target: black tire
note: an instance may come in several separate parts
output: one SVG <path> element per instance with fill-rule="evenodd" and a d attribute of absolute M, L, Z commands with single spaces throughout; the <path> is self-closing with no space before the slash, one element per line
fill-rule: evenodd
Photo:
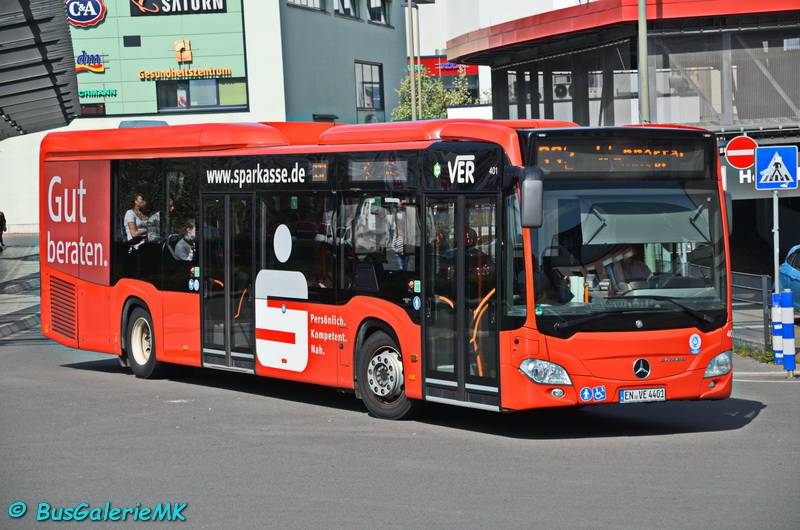
<path fill-rule="evenodd" d="M 169 365 L 156 360 L 156 345 L 154 337 L 152 319 L 148 311 L 138 306 L 132 312 L 128 322 L 126 338 L 127 358 L 131 370 L 138 378 L 151 379 L 165 377 Z"/>
<path fill-rule="evenodd" d="M 382 419 L 398 420 L 411 418 L 417 413 L 420 403 L 407 397 L 405 391 L 403 365 L 400 351 L 394 340 L 383 332 L 374 332 L 365 342 L 359 350 L 358 373 L 358 386 L 361 398 L 368 410 L 372 415 Z"/>

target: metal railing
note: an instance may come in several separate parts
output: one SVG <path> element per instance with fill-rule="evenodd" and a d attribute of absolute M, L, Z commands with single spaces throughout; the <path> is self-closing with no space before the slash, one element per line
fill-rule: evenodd
<path fill-rule="evenodd" d="M 757 275 L 732 272 L 732 293 L 733 315 L 733 336 L 735 345 L 743 345 L 765 352 L 771 349 L 771 327 L 770 312 L 771 304 L 770 291 L 772 283 L 771 277 L 767 275 Z"/>

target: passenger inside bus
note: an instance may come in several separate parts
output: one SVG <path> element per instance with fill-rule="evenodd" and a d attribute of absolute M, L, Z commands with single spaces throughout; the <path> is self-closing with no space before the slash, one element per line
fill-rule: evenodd
<path fill-rule="evenodd" d="M 148 232 L 147 225 L 148 217 L 144 214 L 143 209 L 147 204 L 144 198 L 137 191 L 131 194 L 127 204 L 132 207 L 125 212 L 123 222 L 123 231 L 125 235 L 125 239 L 129 244 L 134 245 L 146 241 Z"/>
<path fill-rule="evenodd" d="M 175 244 L 175 256 L 179 259 L 185 261 L 192 261 L 194 254 L 194 241 L 196 233 L 195 220 L 193 219 L 188 219 L 184 225 L 181 239 Z"/>

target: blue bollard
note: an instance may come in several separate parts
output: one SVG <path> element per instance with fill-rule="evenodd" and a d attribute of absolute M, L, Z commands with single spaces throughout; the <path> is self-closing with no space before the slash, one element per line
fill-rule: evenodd
<path fill-rule="evenodd" d="M 792 291 L 787 289 L 781 295 L 782 317 L 782 333 L 783 365 L 785 370 L 790 371 L 795 371 L 796 365 L 794 323 L 794 315 L 792 299 Z"/>
<path fill-rule="evenodd" d="M 774 363 L 777 365 L 783 365 L 783 333 L 781 303 L 781 293 L 772 293 L 772 309 L 771 313 L 772 319 L 772 335 L 773 345 Z"/>

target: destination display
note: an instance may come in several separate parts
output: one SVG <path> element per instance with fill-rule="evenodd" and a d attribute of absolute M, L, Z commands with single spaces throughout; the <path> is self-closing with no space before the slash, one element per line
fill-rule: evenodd
<path fill-rule="evenodd" d="M 384 181 L 397 182 L 404 182 L 407 180 L 408 168 L 408 162 L 405 160 L 399 160 L 392 158 L 382 160 L 350 160 L 348 170 L 351 182 L 380 182 Z"/>
<path fill-rule="evenodd" d="M 706 173 L 709 167 L 706 161 L 706 144 L 700 139 L 678 139 L 674 137 L 662 140 L 652 139 L 640 140 L 628 137 L 582 138 L 571 137 L 557 138 L 549 138 L 537 139 L 535 147 L 536 164 L 548 173 L 566 175 L 570 174 L 627 173 L 640 175 L 644 173 L 659 173 L 680 175 L 683 179 L 694 174 L 700 177 Z"/>

